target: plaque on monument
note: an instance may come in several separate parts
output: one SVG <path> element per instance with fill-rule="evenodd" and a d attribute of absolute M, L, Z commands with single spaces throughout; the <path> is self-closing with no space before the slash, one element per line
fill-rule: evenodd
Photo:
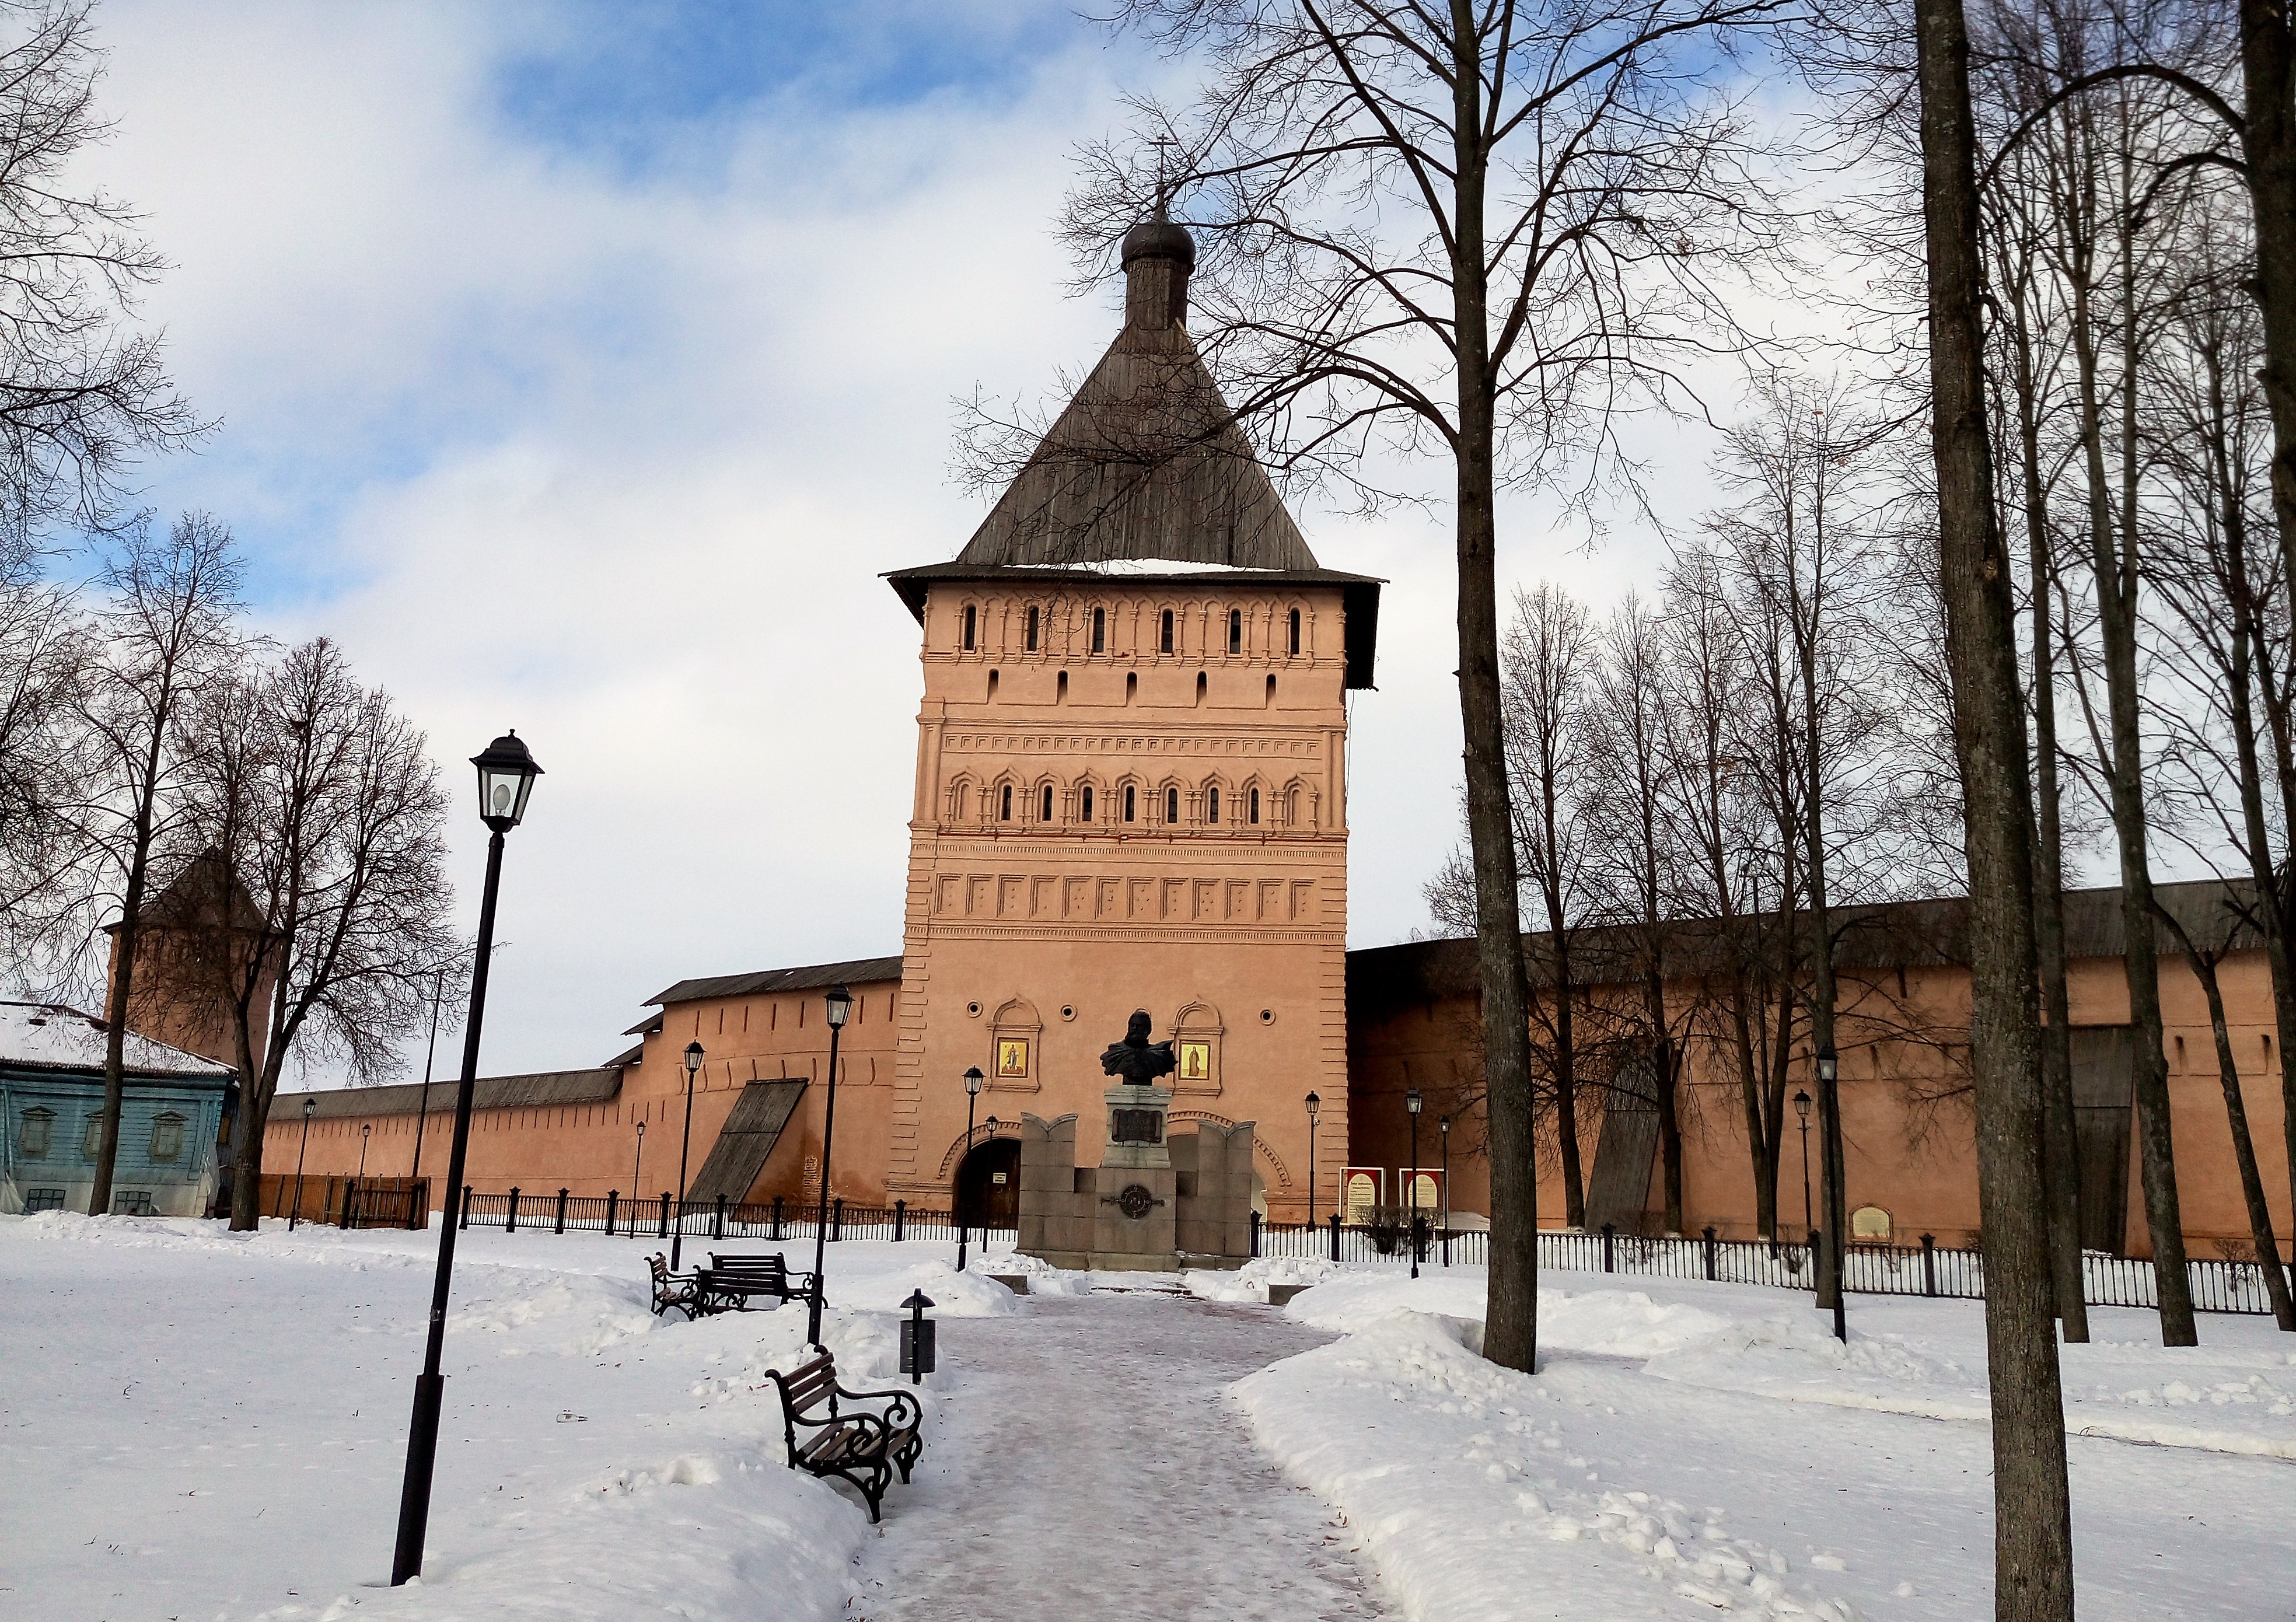
<path fill-rule="evenodd" d="M 1113 1143 L 1153 1144 L 1163 1142 L 1164 1112 L 1152 1109 L 1119 1108 L 1111 1110 L 1111 1138 Z"/>

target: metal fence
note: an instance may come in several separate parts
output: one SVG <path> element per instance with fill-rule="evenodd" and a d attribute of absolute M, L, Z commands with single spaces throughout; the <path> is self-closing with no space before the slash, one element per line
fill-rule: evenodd
<path fill-rule="evenodd" d="M 1537 1239 L 1541 1271 L 1597 1273 L 1814 1290 L 1812 1245 L 1719 1239 L 1710 1230 L 1700 1238 L 1658 1238 L 1619 1233 L 1608 1227 L 1597 1232 L 1541 1231 Z M 1852 1244 L 1846 1256 L 1845 1282 L 1849 1293 L 1983 1299 L 1983 1255 L 1978 1250 L 1939 1247 L 1925 1234 L 1918 1246 Z M 1403 1224 L 1343 1225 L 1335 1218 L 1320 1225 L 1256 1223 L 1256 1255 L 1407 1265 L 1413 1257 L 1410 1237 Z M 2266 1315 L 2271 1309 L 2259 1264 L 2226 1259 L 2187 1258 L 2187 1274 L 2196 1310 Z M 2152 1308 L 2158 1306 L 2155 1271 L 2150 1259 L 2092 1254 L 2084 1257 L 2085 1298 L 2092 1306 Z M 1485 1266 L 1488 1258 L 1488 1233 L 1480 1230 L 1447 1232 L 1422 1225 L 1421 1266 Z"/>
<path fill-rule="evenodd" d="M 458 1216 L 460 1226 L 527 1231 L 609 1233 L 632 1236 L 783 1240 L 816 1238 L 818 1202 L 777 1200 L 751 1203 L 676 1199 L 666 1193 L 655 1199 L 630 1200 L 611 1191 L 607 1196 L 573 1196 L 565 1189 L 537 1193 L 516 1188 L 502 1193 L 481 1193 L 464 1187 Z M 909 1208 L 905 1200 L 886 1208 L 852 1205 L 840 1199 L 831 1200 L 826 1237 L 830 1242 L 849 1240 L 956 1240 L 959 1226 L 949 1210 Z M 974 1242 L 1018 1241 L 1015 1228 L 976 1225 L 969 1230 Z"/>

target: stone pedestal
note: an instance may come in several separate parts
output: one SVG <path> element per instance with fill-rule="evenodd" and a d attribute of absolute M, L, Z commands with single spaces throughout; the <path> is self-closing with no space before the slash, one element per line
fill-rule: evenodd
<path fill-rule="evenodd" d="M 1047 1120 L 1022 1116 L 1019 1249 L 1063 1269 L 1171 1272 L 1182 1266 L 1237 1266 L 1249 1255 L 1253 1128 L 1250 1122 L 1226 1128 L 1207 1121 L 1173 1143 L 1165 1133 L 1172 1095 L 1168 1089 L 1122 1084 L 1106 1089 L 1109 1133 L 1102 1163 L 1097 1168 L 1075 1166 L 1076 1117 Z"/>
<path fill-rule="evenodd" d="M 1165 1128 L 1173 1094 L 1168 1088 L 1120 1083 L 1107 1089 L 1104 1097 L 1108 1111 L 1107 1143 L 1095 1184 L 1095 1205 L 1092 1266 L 1100 1270 L 1177 1271 L 1177 1186 Z"/>

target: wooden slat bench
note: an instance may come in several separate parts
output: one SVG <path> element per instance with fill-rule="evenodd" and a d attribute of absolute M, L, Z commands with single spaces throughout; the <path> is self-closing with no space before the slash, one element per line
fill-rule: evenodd
<path fill-rule="evenodd" d="M 812 1292 L 812 1274 L 790 1274 L 782 1253 L 754 1256 L 710 1254 L 710 1267 L 698 1271 L 701 1310 L 706 1314 L 745 1307 L 752 1296 L 771 1296 L 779 1303 L 807 1297 Z"/>
<path fill-rule="evenodd" d="M 768 1370 L 781 1394 L 790 1466 L 824 1478 L 836 1476 L 856 1487 L 866 1500 L 873 1523 L 880 1519 L 880 1503 L 896 1469 L 906 1484 L 921 1447 L 921 1406 L 911 1394 L 897 1390 L 875 1393 L 853 1392 L 838 1385 L 832 1356 L 824 1350 L 788 1374 Z M 883 1402 L 883 1410 L 840 1409 L 840 1399 L 849 1402 Z M 800 1442 L 800 1427 L 812 1433 Z"/>
<path fill-rule="evenodd" d="M 649 1258 L 653 1293 L 652 1310 L 657 1316 L 673 1308 L 679 1310 L 691 1321 L 703 1313 L 699 1274 L 671 1274 L 663 1253 L 657 1252 Z"/>

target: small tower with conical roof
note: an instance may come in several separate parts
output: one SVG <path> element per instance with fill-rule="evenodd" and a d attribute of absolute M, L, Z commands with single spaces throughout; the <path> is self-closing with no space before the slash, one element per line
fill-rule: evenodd
<path fill-rule="evenodd" d="M 1380 582 L 1320 566 L 1234 419 L 1185 330 L 1193 240 L 1160 213 L 1124 239 L 1124 327 L 956 559 L 888 577 L 922 627 L 923 692 L 914 807 L 888 1193 L 926 1208 L 950 1202 L 969 1156 L 1018 1176 L 1012 1140 L 1019 1118 L 1076 1116 L 1076 1159 L 1097 1167 L 1103 1148 L 1101 1052 L 1143 1007 L 1179 1058 L 1170 1118 L 1177 1166 L 1193 1164 L 1180 1135 L 1255 1121 L 1252 1184 L 1275 1217 L 1304 1216 L 1308 1195 L 1307 1093 L 1324 1098 L 1320 1184 L 1328 1203 L 1347 1143 L 1345 995 L 1347 691 L 1371 686 Z M 1001 1124 L 965 1143 L 965 1070 L 985 1073 L 978 1115 Z M 967 1187 L 1004 1187 L 973 1166 Z"/>

